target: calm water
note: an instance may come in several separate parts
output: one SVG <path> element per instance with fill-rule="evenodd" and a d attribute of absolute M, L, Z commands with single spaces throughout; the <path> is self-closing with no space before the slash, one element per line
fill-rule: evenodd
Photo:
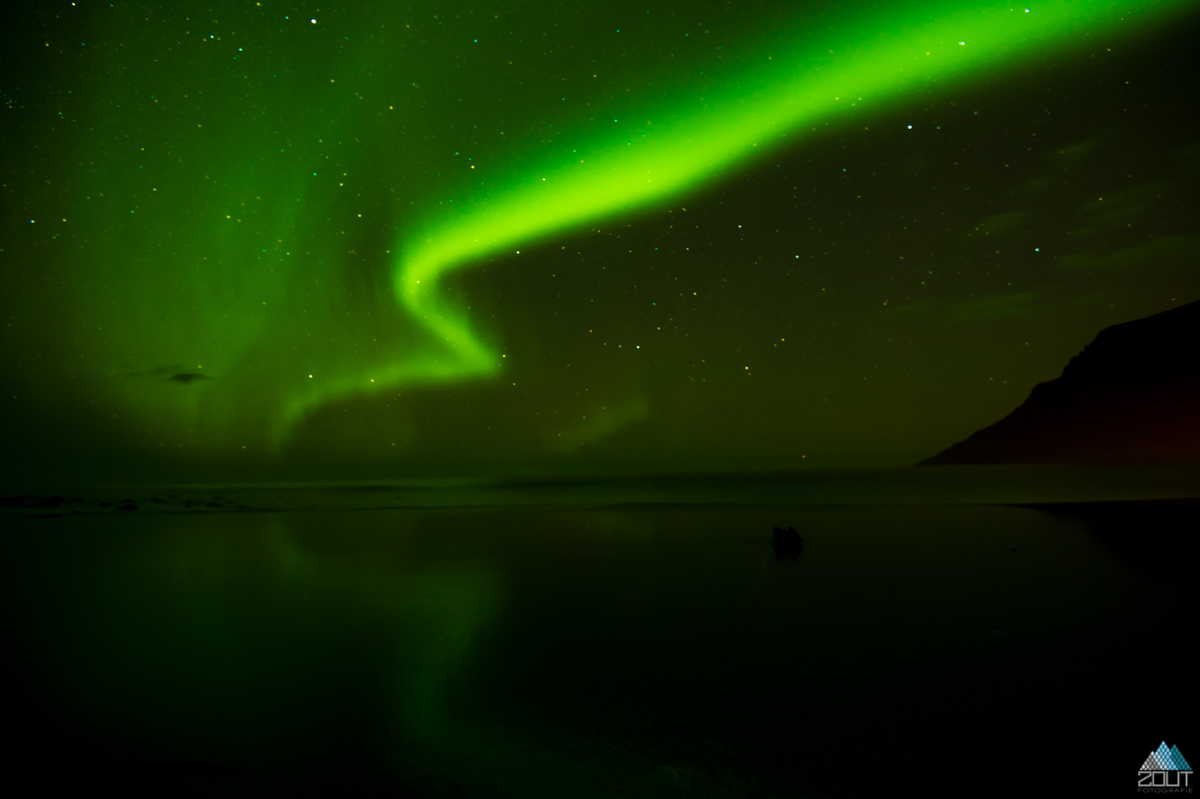
<path fill-rule="evenodd" d="M 959 795 L 1087 786 L 1125 796 L 1135 792 L 1137 766 L 1163 738 L 1194 759 L 1194 661 L 1183 654 L 1192 628 L 1194 543 L 1178 527 L 1195 519 L 1195 505 L 1084 514 L 990 505 L 732 505 L 638 504 L 256 511 L 87 513 L 46 518 L 8 515 L 2 540 L 13 724 L 24 731 L 14 764 L 49 780 L 198 795 L 289 792 L 488 796 L 868 796 L 905 789 Z M 798 527 L 806 542 L 798 559 L 778 561 L 770 545 L 771 527 Z"/>

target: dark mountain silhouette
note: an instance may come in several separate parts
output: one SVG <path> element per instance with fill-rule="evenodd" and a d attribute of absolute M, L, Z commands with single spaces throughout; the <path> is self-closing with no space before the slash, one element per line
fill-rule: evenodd
<path fill-rule="evenodd" d="M 1200 462 L 1200 300 L 1147 318 L 1108 327 L 1066 365 L 1060 378 L 1036 385 L 1027 400 L 1007 417 L 924 461 L 919 466 L 1013 463 L 1092 462 Z"/>

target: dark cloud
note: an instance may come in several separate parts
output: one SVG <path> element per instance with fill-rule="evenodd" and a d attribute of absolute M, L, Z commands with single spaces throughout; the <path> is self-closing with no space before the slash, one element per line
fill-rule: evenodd
<path fill-rule="evenodd" d="M 203 374 L 191 372 L 184 372 L 172 375 L 169 379 L 174 382 L 177 382 L 186 385 L 190 384 L 195 381 L 210 380 L 211 378 Z"/>
<path fill-rule="evenodd" d="M 210 376 L 194 371 L 187 370 L 183 365 L 174 365 L 172 366 L 163 366 L 127 373 L 125 377 L 161 381 L 174 382 L 187 385 L 197 381 L 211 380 Z"/>

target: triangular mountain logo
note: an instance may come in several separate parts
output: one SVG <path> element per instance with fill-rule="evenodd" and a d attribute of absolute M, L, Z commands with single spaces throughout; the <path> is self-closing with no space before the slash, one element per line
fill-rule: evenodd
<path fill-rule="evenodd" d="M 1177 746 L 1167 747 L 1164 740 L 1157 750 L 1150 753 L 1141 767 L 1139 771 L 1192 771 L 1191 767 L 1181 754 Z"/>
<path fill-rule="evenodd" d="M 1175 764 L 1175 767 L 1179 770 L 1191 771 L 1192 769 L 1190 765 L 1183 757 L 1176 745 L 1173 745 L 1170 750 L 1172 758 Z"/>

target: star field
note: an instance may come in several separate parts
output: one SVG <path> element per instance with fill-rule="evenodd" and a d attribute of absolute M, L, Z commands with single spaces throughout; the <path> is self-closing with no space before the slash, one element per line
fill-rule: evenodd
<path fill-rule="evenodd" d="M 1196 70 L 1187 50 L 1198 20 L 1185 3 L 978 5 L 942 2 L 843 7 L 767 3 L 609 4 L 600 9 L 550 4 L 264 4 L 29 4 L 4 34 L 7 54 L 2 165 L 3 392 L 16 453 L 46 469 L 107 463 L 151 474 L 424 474 L 755 469 L 912 463 L 1006 414 L 1107 325 L 1154 313 L 1199 297 L 1197 212 Z"/>

